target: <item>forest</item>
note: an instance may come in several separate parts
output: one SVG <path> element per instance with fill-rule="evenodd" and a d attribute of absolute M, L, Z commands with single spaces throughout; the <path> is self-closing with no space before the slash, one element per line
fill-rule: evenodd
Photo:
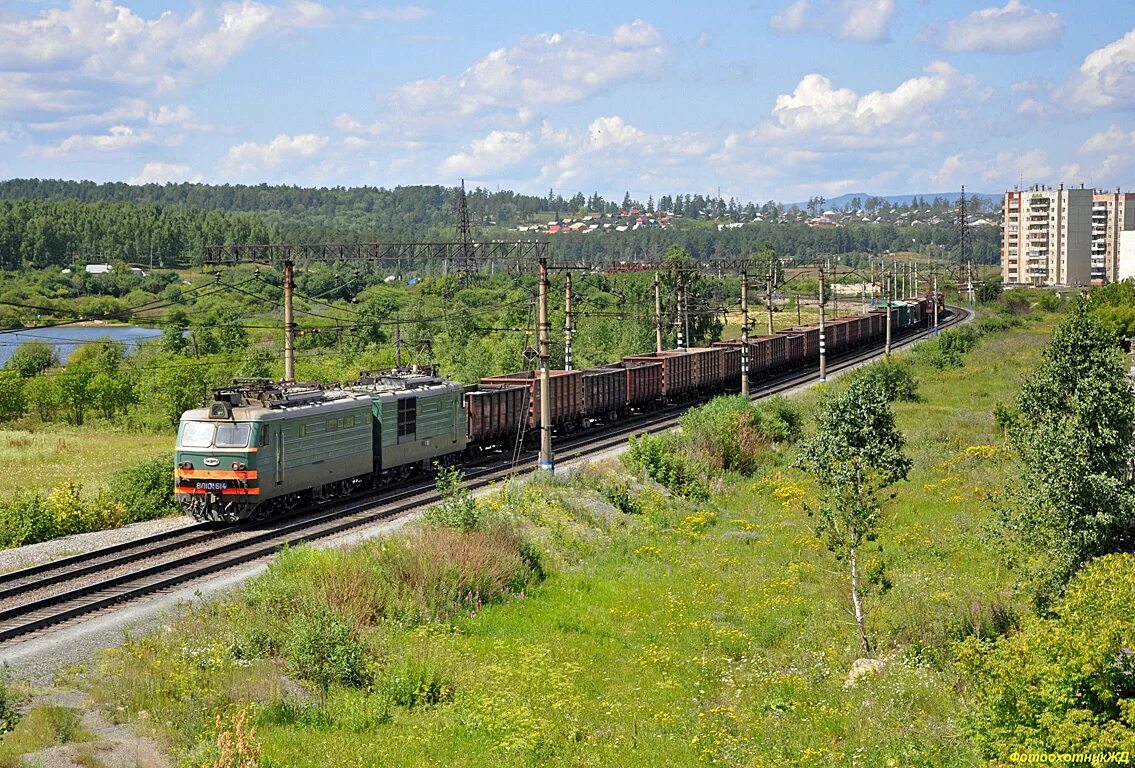
<path fill-rule="evenodd" d="M 200 263 L 205 245 L 230 243 L 449 240 L 456 236 L 460 189 L 435 186 L 313 189 L 273 186 L 178 184 L 134 186 L 118 183 L 11 180 L 0 183 L 0 269 L 122 262 L 140 265 L 188 266 Z M 956 259 L 957 228 L 947 224 L 906 226 L 888 220 L 817 229 L 789 217 L 783 224 L 775 217 L 794 211 L 770 200 L 761 206 L 688 195 L 662 196 L 657 207 L 651 198 L 645 204 L 625 196 L 622 205 L 579 193 L 567 200 L 551 193 L 543 198 L 474 188 L 466 197 L 474 238 L 519 239 L 512 225 L 592 211 L 612 213 L 634 209 L 668 211 L 671 228 L 552 237 L 552 256 L 566 260 L 594 258 L 635 260 L 662 254 L 674 243 L 698 259 L 727 258 L 771 248 L 782 258 L 810 258 L 819 255 L 840 255 L 854 263 L 866 254 L 915 250 Z M 1001 232 L 995 227 L 971 227 L 968 257 L 985 264 L 998 263 Z M 913 201 L 938 212 L 943 220 L 951 220 L 946 200 Z M 883 202 L 873 209 L 884 213 L 911 209 Z M 741 228 L 719 229 L 718 223 L 749 221 Z M 821 210 L 822 198 L 810 202 L 809 211 Z M 773 220 L 750 221 L 758 213 Z"/>

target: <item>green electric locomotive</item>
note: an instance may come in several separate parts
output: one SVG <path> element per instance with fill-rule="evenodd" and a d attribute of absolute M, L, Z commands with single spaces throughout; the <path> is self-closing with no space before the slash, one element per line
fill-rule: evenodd
<path fill-rule="evenodd" d="M 246 519 L 260 519 L 304 503 L 326 501 L 387 480 L 403 478 L 439 459 L 462 454 L 468 442 L 463 386 L 429 375 L 397 373 L 366 377 L 350 387 L 330 390 L 319 387 L 275 384 L 267 380 L 236 380 L 231 387 L 215 390 L 209 407 L 186 411 L 181 418 L 175 456 L 175 495 L 184 512 L 198 520 L 230 522 Z"/>

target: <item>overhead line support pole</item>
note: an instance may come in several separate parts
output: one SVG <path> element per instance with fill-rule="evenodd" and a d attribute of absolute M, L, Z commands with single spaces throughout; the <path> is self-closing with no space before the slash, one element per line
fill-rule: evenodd
<path fill-rule="evenodd" d="M 819 270 L 819 382 L 826 382 L 826 347 L 825 324 L 825 302 L 824 279 L 824 270 L 821 266 Z"/>
<path fill-rule="evenodd" d="M 294 263 L 290 260 L 284 260 L 283 265 L 284 322 L 285 337 L 284 342 L 284 361 L 285 365 L 284 380 L 289 383 L 295 383 L 295 349 L 294 345 L 295 327 L 293 309 L 294 279 Z"/>
<path fill-rule="evenodd" d="M 939 331 L 938 306 L 938 293 L 937 274 L 936 269 L 932 272 L 932 294 L 933 316 L 933 332 L 936 337 Z"/>
<path fill-rule="evenodd" d="M 660 354 L 663 350 L 662 317 L 661 282 L 660 273 L 656 270 L 654 274 L 655 314 L 654 322 L 655 326 L 656 346 L 656 352 Z"/>
<path fill-rule="evenodd" d="M 884 278 L 884 301 L 886 321 L 885 340 L 885 356 L 889 358 L 891 354 L 891 346 L 892 330 L 891 311 L 892 311 L 890 298 L 892 285 L 890 274 L 886 274 Z"/>
<path fill-rule="evenodd" d="M 540 423 L 540 450 L 538 467 L 540 471 L 554 474 L 554 459 L 552 451 L 552 435 L 549 357 L 549 336 L 550 328 L 548 320 L 547 300 L 548 292 L 548 270 L 546 258 L 540 257 L 539 262 L 538 318 L 538 340 Z"/>
<path fill-rule="evenodd" d="M 766 291 L 767 325 L 768 335 L 773 335 L 774 331 L 773 304 L 773 286 L 774 272 L 772 264 L 770 259 L 769 271 L 767 276 Z"/>
<path fill-rule="evenodd" d="M 572 335 L 573 337 L 572 318 L 572 300 L 573 296 L 572 281 L 572 274 L 568 270 L 565 275 L 566 278 L 565 287 L 565 370 L 569 371 L 573 370 Z"/>
<path fill-rule="evenodd" d="M 684 289 L 682 272 L 678 271 L 677 275 L 676 320 L 676 346 L 679 350 L 684 349 L 683 320 L 683 309 Z"/>
<path fill-rule="evenodd" d="M 749 397 L 749 324 L 748 301 L 748 286 L 747 271 L 741 270 L 741 311 L 742 315 L 741 338 L 741 385 L 740 394 L 745 397 Z"/>

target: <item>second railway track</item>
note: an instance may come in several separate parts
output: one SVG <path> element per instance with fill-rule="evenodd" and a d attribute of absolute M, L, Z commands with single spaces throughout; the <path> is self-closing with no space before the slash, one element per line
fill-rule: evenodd
<path fill-rule="evenodd" d="M 403 514 L 439 500 L 431 482 L 427 480 L 386 493 L 381 500 L 370 496 L 327 505 L 314 510 L 254 526 L 218 528 L 203 524 L 193 525 L 0 575 L 0 643 L 146 595 L 187 583 L 205 576 L 270 557 L 282 548 L 324 538 Z M 663 431 L 672 428 L 686 408 L 674 406 L 622 422 L 602 431 L 559 440 L 556 457 L 566 461 L 617 447 L 631 435 Z M 474 489 L 529 471 L 535 454 L 529 450 L 514 461 L 500 458 L 466 470 L 467 488 Z M 815 369 L 794 372 L 754 385 L 750 399 L 758 399 L 790 390 L 815 379 Z M 829 372 L 838 372 L 881 355 L 877 347 L 840 356 L 828 365 Z M 956 308 L 940 327 L 961 323 L 973 313 Z M 928 330 L 896 337 L 895 344 L 905 344 L 930 335 Z"/>

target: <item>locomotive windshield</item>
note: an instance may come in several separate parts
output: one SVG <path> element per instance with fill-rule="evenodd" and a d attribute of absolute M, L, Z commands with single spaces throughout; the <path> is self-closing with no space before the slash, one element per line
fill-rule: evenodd
<path fill-rule="evenodd" d="M 210 447 L 225 448 L 243 448 L 248 446 L 251 433 L 251 423 L 237 423 L 215 424 L 208 422 L 191 422 L 183 422 L 181 429 L 180 446 L 186 448 L 206 448 Z"/>

